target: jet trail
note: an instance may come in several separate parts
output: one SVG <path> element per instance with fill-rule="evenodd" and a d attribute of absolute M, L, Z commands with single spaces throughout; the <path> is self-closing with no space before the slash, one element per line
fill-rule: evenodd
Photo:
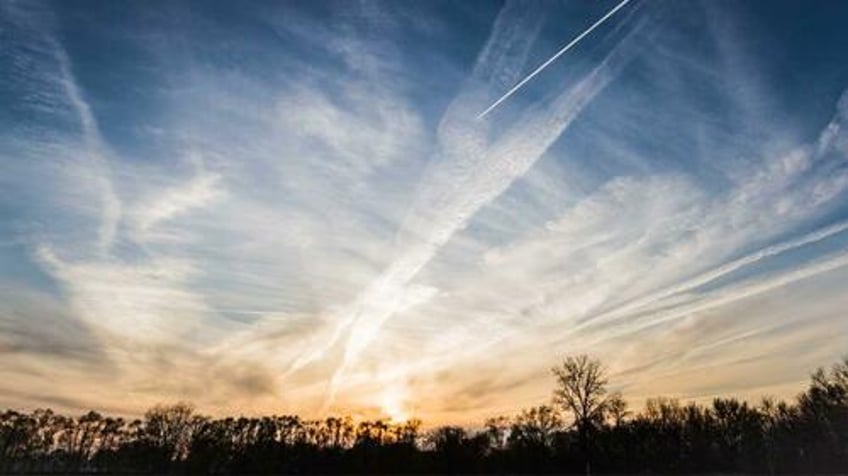
<path fill-rule="evenodd" d="M 841 221 L 798 238 L 772 245 L 745 256 L 721 265 L 711 270 L 696 276 L 681 283 L 637 299 L 587 320 L 577 326 L 579 328 L 607 323 L 613 320 L 619 320 L 641 310 L 651 310 L 652 305 L 662 305 L 664 300 L 679 294 L 684 293 L 705 285 L 740 269 L 768 258 L 812 244 L 842 233 L 848 230 L 848 221 Z"/>
<path fill-rule="evenodd" d="M 586 36 L 631 1 L 632 0 L 624 0 L 598 20 L 586 30 L 562 48 L 550 58 L 514 86 L 506 93 L 485 110 L 478 115 L 477 120 L 481 119 L 513 94 L 520 88 L 562 55 L 568 51 Z"/>

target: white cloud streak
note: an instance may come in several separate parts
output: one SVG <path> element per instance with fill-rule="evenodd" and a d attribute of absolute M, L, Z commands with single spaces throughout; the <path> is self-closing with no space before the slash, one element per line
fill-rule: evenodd
<path fill-rule="evenodd" d="M 551 64 L 568 51 L 627 4 L 632 0 L 623 0 L 589 27 L 563 47 L 547 60 L 520 81 L 496 101 L 477 116 L 478 120 L 483 118 L 494 109 Z"/>
<path fill-rule="evenodd" d="M 651 13 L 677 4 L 647 2 L 597 47 L 573 49 L 575 60 L 547 66 L 544 83 L 497 113 L 475 118 L 525 76 L 527 58 L 551 39 L 539 36 L 555 5 L 507 2 L 473 63 L 456 47 L 456 17 L 433 15 L 430 6 L 339 3 L 328 18 L 305 10 L 250 7 L 243 14 L 259 28 L 234 31 L 211 12 L 192 12 L 202 19 L 179 31 L 153 17 L 141 25 L 130 19 L 114 46 L 134 64 L 128 74 L 109 50 L 97 72 L 38 15 L 3 12 L 2 27 L 16 29 L 0 53 L 13 58 L 11 107 L 25 124 L 0 132 L 0 198 L 2 245 L 0 343 L 12 352 L 0 386 L 0 404 L 27 401 L 51 391 L 68 404 L 133 411 L 160 400 L 193 398 L 202 409 L 221 413 L 283 411 L 319 415 L 321 401 L 364 417 L 410 412 L 430 420 L 469 423 L 485 415 L 543 401 L 548 395 L 547 367 L 563 354 L 586 350 L 611 363 L 617 384 L 640 399 L 653 389 L 700 397 L 736 386 L 720 372 L 751 385 L 742 390 L 786 389 L 838 352 L 830 341 L 848 331 L 838 313 L 844 308 L 846 158 L 846 96 L 834 100 L 836 112 L 828 124 L 821 99 L 809 111 L 799 105 L 809 93 L 828 99 L 837 88 L 829 82 L 779 94 L 756 74 L 769 58 L 746 51 L 755 32 L 720 21 L 682 25 Z M 87 83 L 95 72 L 127 86 L 117 96 Z M 767 379 L 744 362 L 772 369 Z M 86 35 L 115 34 L 93 25 Z M 53 363 L 64 356 L 68 362 L 59 373 Z"/>
<path fill-rule="evenodd" d="M 436 294 L 434 289 L 409 286 L 410 282 L 457 231 L 463 228 L 478 210 L 499 195 L 532 166 L 595 96 L 607 86 L 626 59 L 626 53 L 618 48 L 575 85 L 559 94 L 547 107 L 531 107 L 500 138 L 489 144 L 486 135 L 488 125 L 473 119 L 473 107 L 480 100 L 476 89 L 465 90 L 454 100 L 440 123 L 438 156 L 418 192 L 400 232 L 406 248 L 400 255 L 357 299 L 351 308 L 338 317 L 339 323 L 328 344 L 296 361 L 290 373 L 322 356 L 347 332 L 343 360 L 333 375 L 327 406 L 331 403 L 347 368 L 353 365 L 367 346 L 373 342 L 383 325 L 394 314 L 426 300 Z M 490 46 L 502 41 L 517 41 L 504 32 L 496 30 L 490 36 Z M 491 65 L 483 63 L 474 67 L 478 71 L 488 71 Z M 472 82 L 472 89 L 488 78 L 483 77 Z M 493 61 L 485 53 L 480 61 Z"/>

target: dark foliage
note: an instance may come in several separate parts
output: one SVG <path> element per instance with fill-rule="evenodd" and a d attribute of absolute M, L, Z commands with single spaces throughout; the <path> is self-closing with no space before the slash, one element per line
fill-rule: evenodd
<path fill-rule="evenodd" d="M 554 370 L 557 380 L 554 402 L 563 408 L 540 405 L 511 418 L 492 418 L 478 432 L 449 426 L 422 433 L 419 420 L 396 424 L 382 420 L 353 423 L 348 417 L 306 421 L 294 416 L 215 419 L 199 415 L 188 405 L 159 406 L 148 411 L 142 420 L 128 421 L 91 412 L 74 419 L 46 410 L 22 413 L 9 410 L 0 415 L 0 473 L 147 473 L 154 474 L 409 473 L 583 473 L 590 469 L 594 473 L 848 473 L 848 359 L 828 370 L 813 373 L 810 385 L 792 404 L 765 399 L 756 406 L 734 399 L 716 398 L 709 407 L 665 398 L 651 399 L 642 414 L 630 415 L 620 394 L 607 395 L 603 370 L 599 363 L 583 357 L 570 358 Z"/>

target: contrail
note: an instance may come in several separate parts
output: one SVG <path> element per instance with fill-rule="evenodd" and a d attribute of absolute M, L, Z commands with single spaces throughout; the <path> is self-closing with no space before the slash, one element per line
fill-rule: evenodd
<path fill-rule="evenodd" d="M 735 271 L 768 258 L 812 244 L 842 233 L 848 230 L 848 221 L 842 221 L 817 230 L 803 236 L 766 247 L 745 256 L 726 263 L 678 284 L 637 299 L 587 320 L 576 327 L 580 328 L 607 322 L 611 319 L 626 317 L 630 312 L 645 308 L 650 309 L 650 306 L 675 295 L 689 291 L 712 282 Z"/>
<path fill-rule="evenodd" d="M 586 30 L 562 48 L 556 53 L 513 87 L 506 93 L 485 110 L 478 115 L 477 120 L 481 119 L 513 94 L 520 88 L 562 55 L 568 51 L 586 36 L 632 0 L 623 0 L 616 6 L 593 24 Z"/>

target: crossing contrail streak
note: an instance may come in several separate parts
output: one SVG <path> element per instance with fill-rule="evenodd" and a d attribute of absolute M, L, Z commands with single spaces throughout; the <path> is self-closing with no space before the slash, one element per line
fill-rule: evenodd
<path fill-rule="evenodd" d="M 513 87 L 506 93 L 485 110 L 477 116 L 478 121 L 484 117 L 524 85 L 562 55 L 568 51 L 586 36 L 631 1 L 632 0 L 623 0 L 586 30 L 575 38 Z"/>

